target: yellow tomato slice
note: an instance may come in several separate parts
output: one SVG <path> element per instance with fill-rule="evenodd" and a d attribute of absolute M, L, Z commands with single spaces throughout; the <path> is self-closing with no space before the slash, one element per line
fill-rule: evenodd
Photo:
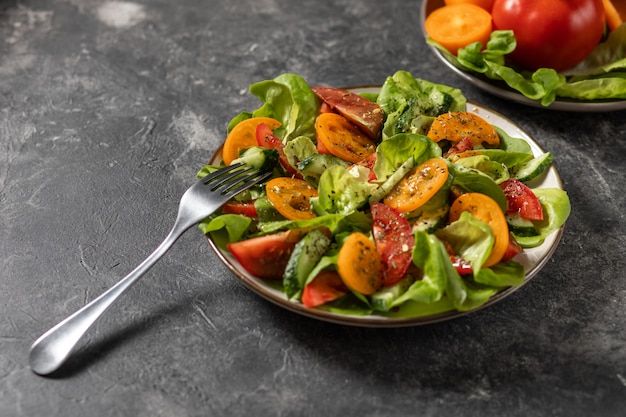
<path fill-rule="evenodd" d="M 410 212 L 415 210 L 423 205 L 439 191 L 446 181 L 449 175 L 448 167 L 445 161 L 440 158 L 432 158 L 415 167 L 402 178 L 383 199 L 383 203 L 402 212 Z"/>
<path fill-rule="evenodd" d="M 311 207 L 309 199 L 318 195 L 317 189 L 306 181 L 301 179 L 286 177 L 281 177 L 270 180 L 266 185 L 267 196 L 271 203 L 281 215 L 291 220 L 306 219 L 316 217 Z"/>
<path fill-rule="evenodd" d="M 337 262 L 337 268 L 340 276 L 346 285 L 353 290 L 365 295 L 369 295 L 373 294 L 381 288 L 383 284 L 383 263 L 374 243 L 365 234 L 357 232 L 350 235 L 345 241 L 339 252 Z"/>
<path fill-rule="evenodd" d="M 457 142 L 465 138 L 469 138 L 474 146 L 482 144 L 484 142 L 493 145 L 498 145 L 500 142 L 497 132 L 493 126 L 481 117 L 473 113 L 460 111 L 458 112 L 450 112 L 439 115 L 433 121 L 427 135 L 432 140 L 436 142 L 443 140 L 448 140 L 452 142 Z"/>
<path fill-rule="evenodd" d="M 328 152 L 347 161 L 355 163 L 366 159 L 377 150 L 374 142 L 356 126 L 350 122 L 344 117 L 335 113 L 322 113 L 316 119 L 315 125 L 317 140 L 322 142 Z"/>
<path fill-rule="evenodd" d="M 492 21 L 491 14 L 484 9 L 476 5 L 467 3 L 463 3 L 444 6 L 433 11 L 426 19 L 424 23 L 424 28 L 430 37 L 448 50 L 452 54 L 457 55 L 459 49 L 475 42 L 481 42 L 483 47 L 486 46 L 492 31 Z"/>

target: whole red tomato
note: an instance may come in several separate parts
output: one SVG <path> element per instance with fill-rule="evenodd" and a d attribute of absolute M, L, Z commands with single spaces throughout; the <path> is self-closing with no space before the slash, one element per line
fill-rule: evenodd
<path fill-rule="evenodd" d="M 605 19 L 602 0 L 495 0 L 492 10 L 494 29 L 513 30 L 517 41 L 517 47 L 510 56 L 518 64 L 528 69 L 551 68 L 560 71 L 573 67 L 581 61 L 593 50 L 600 40 L 604 31 Z"/>

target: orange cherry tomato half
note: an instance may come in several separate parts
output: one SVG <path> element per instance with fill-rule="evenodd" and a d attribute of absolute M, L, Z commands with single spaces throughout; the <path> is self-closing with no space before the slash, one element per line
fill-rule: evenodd
<path fill-rule="evenodd" d="M 315 125 L 317 140 L 322 142 L 325 149 L 330 153 L 349 162 L 355 163 L 368 158 L 370 154 L 374 153 L 376 149 L 375 143 L 364 133 L 357 127 L 341 115 L 334 113 L 321 113 L 316 119 Z"/>
<path fill-rule="evenodd" d="M 337 262 L 337 269 L 341 278 L 346 285 L 353 290 L 365 295 L 372 295 L 382 287 L 383 283 L 383 263 L 374 243 L 363 233 L 357 232 L 351 234 L 345 241 L 339 252 Z"/>
<path fill-rule="evenodd" d="M 316 217 L 311 207 L 309 198 L 318 196 L 317 189 L 306 181 L 301 179 L 285 177 L 280 177 L 270 180 L 266 185 L 267 196 L 271 203 L 281 215 L 291 220 L 306 219 Z"/>
<path fill-rule="evenodd" d="M 410 212 L 415 210 L 422 206 L 440 190 L 446 182 L 449 175 L 447 163 L 442 158 L 432 158 L 415 167 L 402 178 L 383 199 L 383 203 L 401 212 Z"/>
<path fill-rule="evenodd" d="M 500 139 L 494 127 L 483 118 L 473 113 L 469 112 L 458 111 L 445 113 L 436 117 L 430 127 L 427 136 L 435 142 L 446 140 L 456 143 L 465 139 L 469 138 L 473 146 L 479 145 L 484 142 L 491 145 L 499 145 Z"/>
<path fill-rule="evenodd" d="M 477 5 L 466 3 L 459 4 L 449 5 L 434 10 L 426 19 L 424 23 L 424 29 L 432 39 L 444 47 L 452 54 L 457 55 L 459 49 L 475 42 L 481 42 L 482 46 L 486 46 L 492 31 L 492 21 L 490 13 Z"/>
<path fill-rule="evenodd" d="M 620 11 L 616 8 L 618 0 L 613 1 L 609 0 L 603 0 L 603 6 L 605 13 L 607 24 L 612 32 L 623 23 L 626 16 L 626 1 L 623 1 L 622 3 L 624 17 L 621 16 Z"/>

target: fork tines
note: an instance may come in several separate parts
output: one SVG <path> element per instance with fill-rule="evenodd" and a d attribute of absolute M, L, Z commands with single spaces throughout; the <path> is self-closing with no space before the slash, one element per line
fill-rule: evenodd
<path fill-rule="evenodd" d="M 238 163 L 218 170 L 210 174 L 203 178 L 204 184 L 211 186 L 210 191 L 223 194 L 228 193 L 238 193 L 249 187 L 249 186 L 267 179 L 272 175 L 272 171 L 264 171 L 246 166 L 242 163 Z"/>

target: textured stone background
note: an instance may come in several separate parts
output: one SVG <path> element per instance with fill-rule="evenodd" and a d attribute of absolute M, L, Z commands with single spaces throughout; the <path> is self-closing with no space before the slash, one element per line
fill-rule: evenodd
<path fill-rule="evenodd" d="M 626 112 L 584 114 L 549 111 L 509 103 L 479 91 L 444 68 L 425 46 L 419 25 L 420 1 L 331 0 L 302 2 L 290 0 L 138 0 L 134 2 L 90 0 L 0 0 L 0 398 L 0 416 L 230 416 L 235 415 L 318 416 L 619 416 L 626 405 L 625 170 Z M 249 84 L 287 72 L 299 73 L 311 83 L 338 86 L 376 84 L 400 68 L 420 77 L 460 87 L 466 95 L 515 120 L 555 155 L 555 162 L 574 207 L 557 253 L 531 283 L 493 307 L 450 322 L 414 328 L 376 330 L 335 325 L 304 318 L 270 304 L 242 286 L 218 260 L 198 233 L 189 232 L 94 328 L 85 344 L 64 370 L 53 378 L 36 377 L 27 366 L 28 347 L 41 333 L 116 282 L 149 254 L 170 229 L 180 195 L 223 139 L 229 118 L 258 104 L 246 91 Z"/>

